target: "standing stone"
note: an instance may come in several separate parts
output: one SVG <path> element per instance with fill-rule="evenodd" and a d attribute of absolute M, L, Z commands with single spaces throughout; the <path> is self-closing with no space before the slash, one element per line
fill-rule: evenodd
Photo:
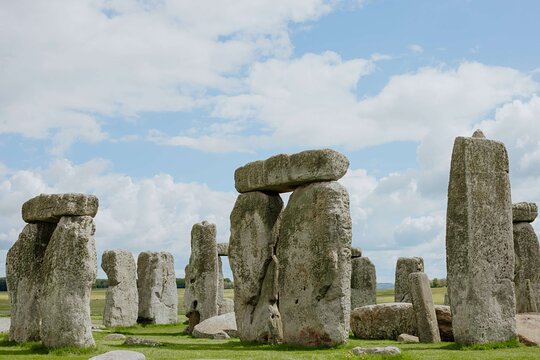
<path fill-rule="evenodd" d="M 376 304 L 376 272 L 374 264 L 366 257 L 356 257 L 351 260 L 352 265 L 351 282 L 351 309 L 366 305 Z"/>
<path fill-rule="evenodd" d="M 233 275 L 235 288 L 234 295 L 234 306 L 239 338 L 243 341 L 254 341 L 264 343 L 276 343 L 282 340 L 282 327 L 280 315 L 277 306 L 277 274 L 278 268 L 277 257 L 273 256 L 276 237 L 273 233 L 273 229 L 277 222 L 282 209 L 283 203 L 279 195 L 271 195 L 260 192 L 250 192 L 238 196 L 230 217 L 231 225 L 231 234 L 229 244 L 229 261 Z"/>
<path fill-rule="evenodd" d="M 72 346 L 83 347 L 90 347 L 95 345 L 91 330 L 92 325 L 90 315 L 90 293 L 96 278 L 97 268 L 97 262 L 94 238 L 95 226 L 91 216 L 66 216 L 61 218 L 53 234 L 45 252 L 43 263 L 44 283 L 42 294 L 42 300 L 40 305 L 42 318 L 41 331 L 41 338 L 44 345 L 48 347 Z"/>
<path fill-rule="evenodd" d="M 429 279 L 425 273 L 421 272 L 411 273 L 409 277 L 411 297 L 418 330 L 418 335 L 420 342 L 427 343 L 437 343 L 441 341 L 436 314 L 433 302 Z"/>
<path fill-rule="evenodd" d="M 309 184 L 298 188 L 290 196 L 287 207 L 283 211 L 277 246 L 277 257 L 279 261 L 279 308 L 283 324 L 283 339 L 285 343 L 332 346 L 347 342 L 350 324 L 351 249 L 351 223 L 348 194 L 345 188 L 336 181 Z"/>
<path fill-rule="evenodd" d="M 41 194 L 25 202 L 22 207 L 22 216 L 24 221 L 28 223 L 41 222 L 45 222 L 58 223 L 61 217 L 66 216 L 89 216 L 93 217 L 97 214 L 98 208 L 98 199 L 96 196 L 77 193 L 66 193 L 64 194 Z"/>
<path fill-rule="evenodd" d="M 40 340 L 40 325 L 41 319 L 40 300 L 43 284 L 43 260 L 47 246 L 55 228 L 55 224 L 43 223 L 26 225 L 18 239 L 9 250 L 6 257 L 6 278 L 10 301 L 11 321 L 9 335 L 10 341 L 23 342 Z"/>
<path fill-rule="evenodd" d="M 172 255 L 167 252 L 152 252 L 149 251 L 140 253 L 137 262 L 139 309 L 137 322 L 141 323 L 160 324 L 169 324 L 177 322 L 178 300 L 176 285 L 176 278 L 174 270 L 174 260 Z"/>
<path fill-rule="evenodd" d="M 395 302 L 412 302 L 411 295 L 409 285 L 409 274 L 416 272 L 424 272 L 424 265 L 423 258 L 419 257 L 409 257 L 411 258 L 400 257 L 397 261 L 395 275 Z"/>
<path fill-rule="evenodd" d="M 130 251 L 118 249 L 105 251 L 102 256 L 102 268 L 108 276 L 108 286 L 106 296 L 103 318 L 103 324 L 108 327 L 117 326 L 131 326 L 136 324 L 138 315 L 138 297 L 135 261 Z"/>
<path fill-rule="evenodd" d="M 452 157 L 448 193 L 446 240 L 448 290 L 452 315 L 454 336 L 457 343 L 469 344 L 506 341 L 516 336 L 514 279 L 514 245 L 512 237 L 512 207 L 510 190 L 508 156 L 503 143 L 485 139 L 478 130 L 472 138 L 459 137 L 455 140 Z"/>

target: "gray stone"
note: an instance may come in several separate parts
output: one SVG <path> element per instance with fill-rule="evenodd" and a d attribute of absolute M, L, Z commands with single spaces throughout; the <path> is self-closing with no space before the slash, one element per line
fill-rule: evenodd
<path fill-rule="evenodd" d="M 515 259 L 514 276 L 516 304 L 516 312 L 521 313 L 532 312 L 532 308 L 536 305 L 540 304 L 540 245 L 536 234 L 531 224 L 524 222 L 513 223 L 513 239 Z M 527 284 L 527 280 L 530 284 L 528 288 Z"/>
<path fill-rule="evenodd" d="M 235 186 L 238 192 L 243 193 L 253 191 L 278 192 L 289 192 L 302 185 L 313 182 L 337 180 L 344 176 L 349 166 L 349 162 L 347 158 L 339 152 L 329 149 L 321 150 L 310 150 L 290 155 L 282 154 L 277 155 L 264 160 L 249 163 L 237 169 L 234 176 L 235 180 Z"/>
<path fill-rule="evenodd" d="M 127 337 L 125 341 L 124 342 L 125 345 L 132 345 L 153 346 L 158 346 L 162 345 L 162 343 L 158 341 L 154 340 L 141 338 L 135 337 Z"/>
<path fill-rule="evenodd" d="M 137 264 L 137 270 L 138 278 L 137 282 L 139 299 L 138 316 L 137 322 L 141 323 L 160 324 L 169 324 L 177 322 L 178 300 L 176 284 L 176 278 L 174 270 L 174 260 L 172 255 L 167 252 L 152 252 L 148 251 L 139 253 Z"/>
<path fill-rule="evenodd" d="M 357 356 L 361 356 L 366 354 L 375 355 L 397 355 L 401 353 L 400 349 L 396 347 L 392 346 L 387 346 L 385 347 L 376 347 L 370 348 L 356 347 L 351 350 L 352 354 Z"/>
<path fill-rule="evenodd" d="M 362 253 L 361 248 L 357 247 L 351 247 L 351 258 L 357 258 L 362 256 Z"/>
<path fill-rule="evenodd" d="M 416 272 L 424 272 L 424 265 L 423 258 L 419 257 L 409 257 L 411 258 L 399 257 L 396 264 L 395 279 L 395 302 L 411 302 L 411 296 L 409 286 L 409 274 Z"/>
<path fill-rule="evenodd" d="M 74 346 L 79 347 L 91 347 L 95 345 L 92 333 L 92 324 L 90 316 L 90 298 L 91 290 L 96 278 L 97 268 L 97 262 L 94 237 L 95 227 L 91 216 L 67 216 L 61 218 L 53 234 L 45 252 L 43 263 L 44 282 L 40 306 L 42 319 L 41 328 L 41 338 L 44 345 L 48 347 Z"/>
<path fill-rule="evenodd" d="M 516 314 L 516 325 L 518 337 L 519 341 L 528 346 L 540 346 L 540 314 Z"/>
<path fill-rule="evenodd" d="M 397 339 L 397 341 L 401 342 L 412 343 L 418 343 L 420 342 L 419 337 L 413 335 L 405 334 L 400 334 Z"/>
<path fill-rule="evenodd" d="M 103 253 L 101 266 L 108 277 L 108 285 L 103 316 L 103 324 L 108 327 L 119 326 L 131 326 L 136 324 L 138 315 L 138 306 L 137 275 L 135 261 L 131 252 L 127 250 L 118 249 L 116 250 L 108 250 Z"/>
<path fill-rule="evenodd" d="M 6 257 L 6 277 L 10 300 L 11 323 L 9 331 L 9 340 L 18 342 L 39 341 L 40 335 L 41 310 L 39 305 L 43 284 L 43 271 L 42 264 L 46 249 L 55 228 L 54 224 L 41 223 L 26 225 L 18 239 L 9 250 Z"/>
<path fill-rule="evenodd" d="M 115 350 L 96 356 L 92 357 L 88 360 L 146 360 L 145 355 L 139 352 L 124 350 Z"/>
<path fill-rule="evenodd" d="M 353 257 L 351 261 L 352 266 L 351 281 L 351 309 L 366 305 L 376 304 L 376 272 L 374 264 L 366 257 L 361 257 L 355 258 Z"/>
<path fill-rule="evenodd" d="M 58 223 L 61 217 L 66 216 L 89 216 L 93 217 L 97 214 L 98 208 L 98 199 L 96 196 L 77 193 L 66 193 L 64 194 L 41 194 L 25 202 L 22 207 L 22 216 L 24 221 L 28 223 L 41 222 L 45 222 Z"/>
<path fill-rule="evenodd" d="M 218 243 L 217 246 L 217 251 L 219 256 L 228 256 L 229 250 L 229 243 Z"/>
<path fill-rule="evenodd" d="M 435 309 L 439 331 L 440 337 L 442 341 L 453 342 L 454 340 L 452 326 L 452 317 L 451 313 L 450 306 L 444 305 L 435 305 Z"/>
<path fill-rule="evenodd" d="M 383 303 L 385 304 L 369 305 L 354 309 L 351 313 L 351 328 L 356 338 L 365 339 L 385 339 L 396 340 L 399 335 L 404 333 L 414 335 L 418 335 L 416 320 L 412 304 L 410 303 Z"/>
<path fill-rule="evenodd" d="M 223 300 L 219 306 L 219 314 L 225 314 L 229 313 L 234 312 L 234 302 L 232 299 L 224 298 L 223 299 Z"/>
<path fill-rule="evenodd" d="M 421 272 L 411 273 L 409 277 L 411 297 L 416 319 L 419 340 L 424 343 L 437 343 L 441 341 L 439 331 L 436 314 L 433 302 L 429 279 L 425 273 Z"/>
<path fill-rule="evenodd" d="M 457 137 L 454 143 L 448 191 L 446 242 L 448 289 L 452 313 L 455 342 L 465 344 L 507 341 L 516 336 L 514 283 L 514 245 L 512 237 L 512 209 L 510 189 L 508 158 L 504 144 L 482 138 L 471 138 Z"/>
<path fill-rule="evenodd" d="M 527 223 L 533 222 L 536 218 L 538 214 L 538 208 L 536 203 L 520 202 L 521 203 L 516 203 L 512 205 L 512 212 L 513 222 L 529 222 Z"/>
<path fill-rule="evenodd" d="M 235 314 L 233 313 L 229 313 L 217 316 L 205 320 L 196 325 L 193 330 L 192 335 L 195 337 L 203 338 L 220 339 L 232 337 L 237 337 L 237 328 Z"/>
<path fill-rule="evenodd" d="M 348 342 L 351 301 L 350 297 L 351 275 L 351 244 L 352 236 L 348 194 L 345 188 L 337 182 L 321 182 L 306 185 L 298 188 L 292 193 L 282 215 L 276 250 L 276 255 L 279 260 L 279 308 L 283 325 L 283 342 L 296 344 L 332 346 Z"/>
<path fill-rule="evenodd" d="M 280 316 L 277 306 L 277 258 L 273 256 L 276 237 L 272 233 L 284 204 L 278 195 L 270 195 L 259 192 L 252 192 L 239 195 L 230 216 L 231 224 L 231 234 L 229 244 L 229 261 L 233 275 L 235 288 L 234 295 L 234 305 L 239 338 L 243 341 L 252 341 L 264 343 L 273 343 L 280 342 L 282 338 L 282 330 Z"/>
<path fill-rule="evenodd" d="M 126 338 L 126 336 L 122 334 L 114 333 L 113 333 L 104 337 L 103 340 L 107 341 L 120 340 L 125 340 Z"/>

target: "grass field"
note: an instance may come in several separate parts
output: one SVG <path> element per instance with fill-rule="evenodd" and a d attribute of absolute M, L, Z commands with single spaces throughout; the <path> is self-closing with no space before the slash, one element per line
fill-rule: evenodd
<path fill-rule="evenodd" d="M 315 349 L 284 345 L 267 345 L 243 344 L 237 339 L 218 340 L 196 339 L 183 333 L 186 325 L 181 323 L 186 319 L 182 314 L 182 306 L 179 306 L 179 324 L 162 326 L 137 326 L 126 328 L 106 329 L 114 332 L 161 341 L 164 345 L 154 348 L 122 345 L 122 341 L 106 341 L 102 339 L 109 333 L 94 332 L 97 348 L 88 350 L 65 349 L 49 350 L 37 343 L 14 344 L 7 341 L 6 336 L 0 342 L 0 359 L 18 359 L 22 360 L 39 359 L 87 359 L 95 355 L 108 351 L 122 349 L 143 352 L 149 360 L 174 359 L 346 359 L 353 358 L 350 351 L 355 346 L 398 346 L 403 352 L 401 356 L 390 357 L 395 360 L 424 359 L 442 360 L 505 359 L 540 359 L 540 348 L 529 348 L 522 346 L 489 350 L 461 349 L 452 343 L 430 344 L 404 344 L 393 341 L 365 341 L 351 338 L 347 345 L 329 349 Z M 99 323 L 104 304 L 105 290 L 100 289 L 92 291 L 91 311 L 94 322 Z M 6 317 L 9 313 L 9 303 L 6 293 L 0 293 L 0 314 Z M 393 290 L 378 290 L 378 302 L 393 302 Z M 434 303 L 443 303 L 445 289 L 433 289 Z M 179 304 L 183 303 L 183 289 L 178 290 Z M 232 299 L 232 290 L 226 290 L 225 296 Z M 384 357 L 362 357 L 372 359 L 384 359 Z"/>

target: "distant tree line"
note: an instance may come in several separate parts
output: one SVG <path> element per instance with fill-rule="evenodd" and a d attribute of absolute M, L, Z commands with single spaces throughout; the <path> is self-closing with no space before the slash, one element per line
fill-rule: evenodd
<path fill-rule="evenodd" d="M 445 278 L 437 279 L 439 278 L 433 278 L 430 283 L 432 289 L 433 288 L 437 288 L 446 287 L 447 285 L 447 279 Z"/>

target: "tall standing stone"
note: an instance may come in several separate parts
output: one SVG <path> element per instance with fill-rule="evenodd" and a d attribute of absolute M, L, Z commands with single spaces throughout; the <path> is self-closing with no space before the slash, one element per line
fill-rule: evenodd
<path fill-rule="evenodd" d="M 284 204 L 279 195 L 271 195 L 260 192 L 249 192 L 238 196 L 230 217 L 231 223 L 231 234 L 229 244 L 229 261 L 233 275 L 235 288 L 234 295 L 234 306 L 239 338 L 243 341 L 253 341 L 265 343 L 275 343 L 282 341 L 282 326 L 279 312 L 277 306 L 277 258 L 273 256 L 276 237 L 272 233 Z"/>
<path fill-rule="evenodd" d="M 376 304 L 376 270 L 374 264 L 366 257 L 354 257 L 351 261 L 352 266 L 351 279 L 351 310 L 361 306 L 367 305 Z"/>
<path fill-rule="evenodd" d="M 448 193 L 446 244 L 448 287 L 451 309 L 454 335 L 456 342 L 468 344 L 506 341 L 516 336 L 515 307 L 515 300 L 513 279 L 514 271 L 514 245 L 512 235 L 512 209 L 509 176 L 508 156 L 503 143 L 485 139 L 481 131 L 476 131 L 472 138 L 460 137 L 455 139 L 452 157 Z"/>
<path fill-rule="evenodd" d="M 44 275 L 42 266 L 46 249 L 56 225 L 48 223 L 27 224 L 14 244 L 9 250 L 6 257 L 6 277 L 10 300 L 10 307 L 11 317 L 9 339 L 16 342 L 39 341 L 40 337 L 41 310 L 40 303 Z"/>
<path fill-rule="evenodd" d="M 140 253 L 137 261 L 137 270 L 138 278 L 137 282 L 139 299 L 138 323 L 163 324 L 177 323 L 178 300 L 176 284 L 176 278 L 174 270 L 174 260 L 172 255 L 167 252 L 152 252 L 149 251 Z"/>
<path fill-rule="evenodd" d="M 132 254 L 129 250 L 118 249 L 116 250 L 108 250 L 103 253 L 101 266 L 107 275 L 108 279 L 108 285 L 103 316 L 103 324 L 108 327 L 117 326 L 131 326 L 136 324 L 138 315 L 138 306 L 137 275 L 135 262 Z"/>
<path fill-rule="evenodd" d="M 418 330 L 418 335 L 420 342 L 429 343 L 437 343 L 441 341 L 435 308 L 433 302 L 429 279 L 425 273 L 421 272 L 411 273 L 409 277 L 411 297 Z"/>
<path fill-rule="evenodd" d="M 292 193 L 282 215 L 276 254 L 279 261 L 279 308 L 283 324 L 283 339 L 285 343 L 332 346 L 347 342 L 350 328 L 351 242 L 351 220 L 349 210 L 349 198 L 346 189 L 336 181 L 307 184 L 298 188 Z"/>
<path fill-rule="evenodd" d="M 409 257 L 411 258 L 399 257 L 396 264 L 395 279 L 395 302 L 412 302 L 410 289 L 409 274 L 416 272 L 424 272 L 424 265 L 423 258 L 419 257 Z"/>
<path fill-rule="evenodd" d="M 97 262 L 94 238 L 95 226 L 93 220 L 90 216 L 66 216 L 61 218 L 53 234 L 45 252 L 43 263 L 44 283 L 40 307 L 42 316 L 41 331 L 41 336 L 43 344 L 48 347 L 72 346 L 83 347 L 96 346 L 91 332 L 90 303 L 90 293 L 96 278 L 97 268 Z"/>

